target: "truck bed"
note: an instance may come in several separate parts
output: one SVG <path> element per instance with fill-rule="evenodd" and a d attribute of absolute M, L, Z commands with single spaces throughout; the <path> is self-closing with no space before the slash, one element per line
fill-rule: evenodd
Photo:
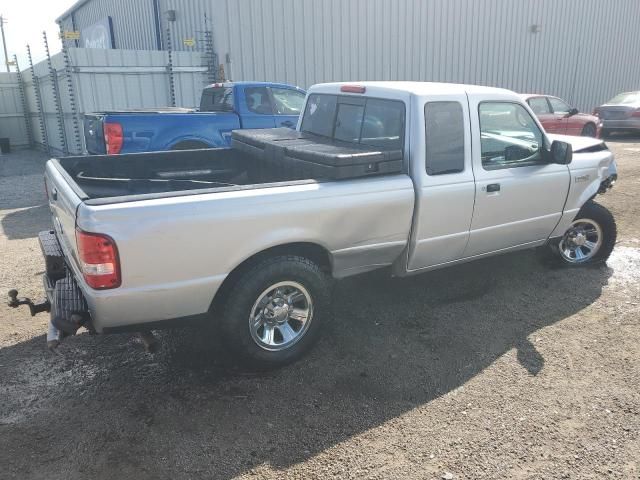
<path fill-rule="evenodd" d="M 297 181 L 314 180 L 301 178 L 293 168 L 289 172 L 278 171 L 277 176 L 250 156 L 236 150 L 227 148 L 213 149 L 155 152 L 121 155 L 82 156 L 61 158 L 57 161 L 67 175 L 78 196 L 84 201 L 101 199 L 113 203 L 126 200 L 122 197 L 134 197 L 129 200 L 140 199 L 140 196 L 168 196 L 194 193 L 202 191 L 216 191 L 243 188 L 248 186 Z"/>
<path fill-rule="evenodd" d="M 234 132 L 234 146 L 230 148 L 152 152 L 131 154 L 69 157 L 57 160 L 81 200 L 108 203 L 125 202 L 125 197 L 154 196 L 166 197 L 194 193 L 251 188 L 268 184 L 282 185 L 292 182 L 310 182 L 324 180 L 342 180 L 401 173 L 403 166 L 402 151 L 362 145 L 343 144 L 285 129 L 249 130 Z"/>

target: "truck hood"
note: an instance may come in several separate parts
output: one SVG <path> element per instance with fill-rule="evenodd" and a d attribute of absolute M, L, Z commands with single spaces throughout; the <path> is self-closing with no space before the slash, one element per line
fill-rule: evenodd
<path fill-rule="evenodd" d="M 574 153 L 579 153 L 583 151 L 592 149 L 594 147 L 604 147 L 601 149 L 605 150 L 604 140 L 590 137 L 573 136 L 556 134 L 548 134 L 549 139 L 552 141 L 557 140 L 565 142 L 571 144 Z"/>

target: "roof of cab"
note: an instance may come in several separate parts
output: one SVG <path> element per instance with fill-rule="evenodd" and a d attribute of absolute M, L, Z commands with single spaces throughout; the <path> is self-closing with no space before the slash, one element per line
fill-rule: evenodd
<path fill-rule="evenodd" d="M 283 83 L 272 82 L 254 81 L 233 81 L 231 82 L 221 82 L 209 84 L 204 88 L 211 88 L 232 87 L 235 85 L 251 86 L 260 87 L 274 87 L 292 89 L 296 89 L 301 91 L 305 91 L 297 86 L 292 85 Z"/>
<path fill-rule="evenodd" d="M 379 91 L 387 90 L 397 92 L 405 92 L 416 96 L 439 94 L 462 94 L 466 93 L 473 94 L 515 94 L 515 92 L 500 88 L 463 84 L 450 83 L 430 82 L 400 81 L 367 81 L 361 82 L 342 82 L 319 84 L 313 86 L 310 90 L 333 90 L 345 85 L 354 85 L 374 88 Z"/>

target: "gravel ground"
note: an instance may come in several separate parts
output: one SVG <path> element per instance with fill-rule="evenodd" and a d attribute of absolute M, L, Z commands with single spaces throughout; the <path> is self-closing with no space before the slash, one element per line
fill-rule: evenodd
<path fill-rule="evenodd" d="M 382 273 L 346 280 L 337 284 L 334 320 L 327 324 L 325 337 L 308 358 L 281 371 L 258 375 L 240 372 L 229 362 L 212 329 L 162 333 L 159 353 L 147 354 L 134 336 L 77 336 L 64 342 L 58 356 L 45 350 L 46 317 L 0 307 L 0 478 L 84 479 L 89 478 L 420 478 L 639 479 L 640 469 L 640 139 L 618 138 L 608 143 L 617 155 L 621 179 L 614 189 L 599 200 L 614 212 L 619 226 L 619 242 L 607 266 L 584 269 L 557 269 L 541 263 L 534 251 L 507 255 L 406 279 L 390 279 Z M 31 152 L 20 152 L 0 158 L 0 292 L 18 286 L 24 295 L 38 297 L 43 266 L 35 235 L 50 224 L 42 186 L 43 155 Z"/>

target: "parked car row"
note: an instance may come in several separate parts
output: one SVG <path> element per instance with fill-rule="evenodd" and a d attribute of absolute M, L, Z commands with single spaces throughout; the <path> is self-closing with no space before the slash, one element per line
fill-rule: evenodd
<path fill-rule="evenodd" d="M 640 132 L 640 91 L 632 91 L 618 94 L 604 104 L 594 109 L 593 114 L 580 113 L 577 108 L 572 107 L 565 101 L 557 97 L 545 95 L 527 94 L 521 95 L 539 119 L 547 132 L 551 133 L 571 135 L 578 135 L 598 138 L 607 136 L 614 132 Z"/>

